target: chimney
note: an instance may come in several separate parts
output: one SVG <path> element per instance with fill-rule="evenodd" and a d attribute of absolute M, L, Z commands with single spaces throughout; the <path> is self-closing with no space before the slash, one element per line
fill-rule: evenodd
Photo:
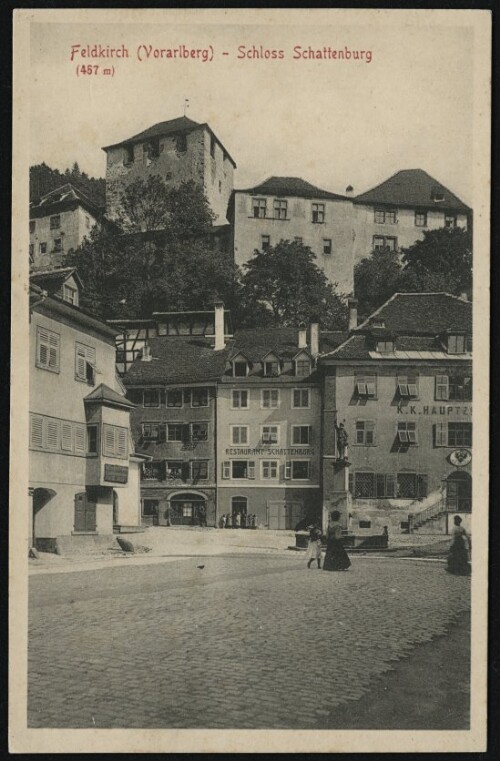
<path fill-rule="evenodd" d="M 345 190 L 345 192 L 348 197 L 352 197 L 354 192 L 354 189 L 352 185 L 348 185 Z"/>
<path fill-rule="evenodd" d="M 468 301 L 468 296 L 467 292 L 463 291 L 465 292 L 461 292 L 459 298 L 464 301 Z"/>
<path fill-rule="evenodd" d="M 312 322 L 310 326 L 310 350 L 311 354 L 314 359 L 318 356 L 319 352 L 319 322 Z"/>
<path fill-rule="evenodd" d="M 357 308 L 358 304 L 358 300 L 355 298 L 348 298 L 348 308 L 349 312 L 348 323 L 348 328 L 349 332 L 353 330 L 357 327 L 358 319 Z"/>
<path fill-rule="evenodd" d="M 221 300 L 217 300 L 214 302 L 215 312 L 215 343 L 214 350 L 219 351 L 225 348 L 224 321 L 224 304 Z"/>
<path fill-rule="evenodd" d="M 307 335 L 306 326 L 303 322 L 299 324 L 298 337 L 298 348 L 303 349 L 307 348 Z"/>
<path fill-rule="evenodd" d="M 152 360 L 151 348 L 150 348 L 149 344 L 145 343 L 142 349 L 141 360 L 145 362 L 148 362 Z"/>

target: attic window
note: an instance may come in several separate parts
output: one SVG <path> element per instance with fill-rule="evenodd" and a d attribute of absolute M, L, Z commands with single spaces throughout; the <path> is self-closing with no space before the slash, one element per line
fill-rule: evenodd
<path fill-rule="evenodd" d="M 311 363 L 308 357 L 303 357 L 295 360 L 295 375 L 299 377 L 305 377 L 311 374 Z"/>
<path fill-rule="evenodd" d="M 453 334 L 448 335 L 448 354 L 463 354 L 472 351 L 472 337 L 463 335 Z"/>
<path fill-rule="evenodd" d="M 278 360 L 272 359 L 274 360 L 269 360 L 264 362 L 264 375 L 267 377 L 275 377 L 279 376 L 280 372 L 280 366 Z"/>
<path fill-rule="evenodd" d="M 248 364 L 246 360 L 240 359 L 242 360 L 237 360 L 233 361 L 233 377 L 246 377 L 248 374 Z"/>
<path fill-rule="evenodd" d="M 385 328 L 385 320 L 381 319 L 373 319 L 369 322 L 373 327 L 380 328 Z"/>
<path fill-rule="evenodd" d="M 440 190 L 436 188 L 434 188 L 432 192 L 432 193 L 431 197 L 434 202 L 443 202 L 445 199 L 443 191 Z"/>
<path fill-rule="evenodd" d="M 394 339 L 384 339 L 382 340 L 377 340 L 376 346 L 377 352 L 382 353 L 390 353 L 394 351 Z"/>

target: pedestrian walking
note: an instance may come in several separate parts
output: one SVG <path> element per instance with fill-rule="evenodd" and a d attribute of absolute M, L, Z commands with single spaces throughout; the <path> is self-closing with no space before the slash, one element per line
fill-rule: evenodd
<path fill-rule="evenodd" d="M 307 528 L 309 531 L 309 540 L 307 554 L 306 556 L 308 560 L 307 564 L 307 568 L 310 569 L 312 564 L 316 559 L 318 569 L 321 569 L 321 530 L 314 524 L 310 524 Z"/>
<path fill-rule="evenodd" d="M 340 514 L 338 510 L 331 513 L 331 519 L 328 527 L 327 536 L 326 552 L 323 564 L 323 571 L 341 571 L 346 570 L 350 567 L 351 562 L 343 546 L 341 538 L 342 536 L 342 529 L 340 523 Z"/>
<path fill-rule="evenodd" d="M 198 512 L 199 523 L 200 527 L 205 527 L 207 526 L 206 515 L 206 509 L 204 505 L 200 505 Z"/>
<path fill-rule="evenodd" d="M 226 524 L 226 515 L 224 514 L 222 514 L 219 520 L 219 525 L 221 529 L 224 529 Z"/>
<path fill-rule="evenodd" d="M 470 575 L 471 569 L 469 558 L 469 553 L 471 549 L 471 541 L 465 529 L 461 524 L 462 520 L 457 514 L 454 518 L 454 525 L 452 529 L 452 539 L 450 548 L 448 554 L 446 571 L 455 575 Z"/>
<path fill-rule="evenodd" d="M 233 520 L 233 524 L 235 528 L 240 528 L 241 524 L 241 515 L 238 511 L 234 516 Z"/>

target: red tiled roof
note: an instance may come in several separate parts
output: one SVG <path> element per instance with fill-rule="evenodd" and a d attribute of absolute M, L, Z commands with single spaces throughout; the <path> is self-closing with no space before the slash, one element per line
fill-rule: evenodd
<path fill-rule="evenodd" d="M 298 177 L 286 177 L 272 176 L 253 188 L 241 189 L 236 189 L 235 192 L 258 193 L 264 195 L 286 196 L 338 200 L 346 200 L 345 196 L 325 191 Z"/>
<path fill-rule="evenodd" d="M 353 199 L 355 203 L 364 204 L 388 204 L 392 206 L 419 207 L 429 209 L 444 209 L 468 213 L 472 210 L 447 188 L 423 170 L 419 169 L 401 170 L 377 186 L 357 196 Z M 436 193 L 442 195 L 443 201 L 436 201 L 432 199 Z"/>

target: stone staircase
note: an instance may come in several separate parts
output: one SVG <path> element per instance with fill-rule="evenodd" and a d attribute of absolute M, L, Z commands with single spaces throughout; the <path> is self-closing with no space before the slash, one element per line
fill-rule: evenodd
<path fill-rule="evenodd" d="M 444 526 L 444 518 L 447 512 L 447 509 L 445 496 L 441 491 L 436 494 L 430 496 L 433 501 L 422 508 L 418 513 L 413 513 L 408 516 L 408 529 L 409 533 L 424 529 L 425 532 L 434 533 L 445 533 Z"/>

